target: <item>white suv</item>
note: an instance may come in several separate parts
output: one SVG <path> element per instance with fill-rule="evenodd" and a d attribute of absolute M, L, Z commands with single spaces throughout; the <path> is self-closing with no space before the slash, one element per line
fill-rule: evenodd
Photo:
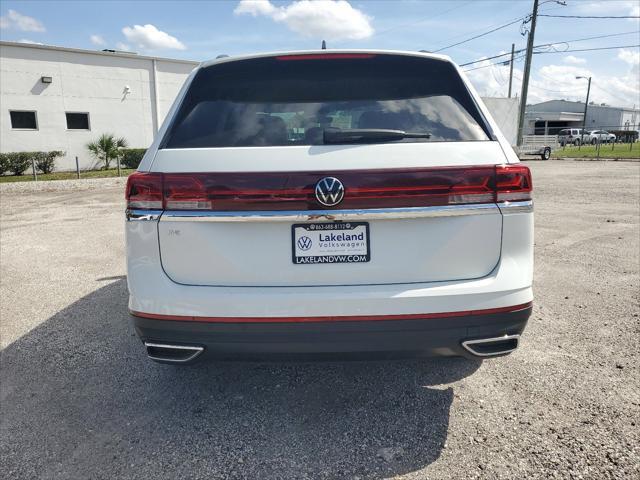
<path fill-rule="evenodd" d="M 589 138 L 584 140 L 588 142 L 592 144 L 605 143 L 612 143 L 616 141 L 616 135 L 602 130 L 594 130 L 589 132 Z"/>
<path fill-rule="evenodd" d="M 302 354 L 332 358 L 339 354 L 467 355 L 482 358 L 506 354 L 515 349 L 532 309 L 533 230 L 532 183 L 529 169 L 520 162 L 469 82 L 448 57 L 412 52 L 326 50 L 226 58 L 201 64 L 188 78 L 155 141 L 128 182 L 126 223 L 129 306 L 136 330 L 153 360 L 184 364 L 204 355 L 218 358 Z"/>

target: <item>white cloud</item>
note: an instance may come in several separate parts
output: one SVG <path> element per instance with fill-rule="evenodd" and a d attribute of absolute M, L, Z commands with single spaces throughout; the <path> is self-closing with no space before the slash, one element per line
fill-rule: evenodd
<path fill-rule="evenodd" d="M 10 9 L 5 16 L 0 16 L 0 28 L 5 29 L 14 29 L 22 31 L 41 32 L 45 32 L 46 30 L 43 24 L 38 20 L 32 17 L 20 14 L 19 12 Z"/>
<path fill-rule="evenodd" d="M 640 50 L 620 49 L 618 52 L 617 58 L 627 63 L 632 66 L 640 64 Z"/>
<path fill-rule="evenodd" d="M 269 16 L 274 15 L 278 12 L 278 8 L 277 8 L 268 0 L 241 0 L 235 9 L 233 13 L 237 15 L 244 14 L 249 14 L 255 17 L 259 15 L 264 15 Z"/>
<path fill-rule="evenodd" d="M 131 51 L 131 46 L 122 42 L 117 42 L 116 44 L 116 48 L 117 50 L 126 51 Z"/>
<path fill-rule="evenodd" d="M 590 100 L 598 104 L 603 103 L 618 106 L 627 106 L 640 105 L 640 85 L 638 81 L 638 75 L 634 70 L 637 66 L 633 66 L 627 74 L 617 75 L 599 75 L 582 66 L 568 65 L 546 65 L 533 71 L 530 79 L 527 103 L 532 104 L 555 99 L 563 99 L 571 101 L 584 101 L 586 95 L 587 83 L 585 79 L 576 79 L 575 76 L 592 77 Z M 507 96 L 509 73 L 509 66 L 495 65 L 485 68 L 469 71 L 467 75 L 481 96 Z M 512 96 L 520 95 L 521 89 L 522 69 L 514 68 Z M 474 68 L 490 64 L 490 60 L 473 65 Z"/>
<path fill-rule="evenodd" d="M 43 45 L 43 43 L 35 41 L 28 39 L 21 39 L 16 41 L 19 43 L 30 44 L 39 45 Z"/>
<path fill-rule="evenodd" d="M 508 60 L 504 63 L 493 65 L 494 60 L 483 60 L 465 68 L 471 69 L 466 74 L 476 89 L 482 96 L 495 97 L 506 97 L 508 92 L 508 86 L 510 70 Z M 512 87 L 512 96 L 516 96 L 520 90 L 518 78 L 522 78 L 522 71 L 514 66 L 514 79 Z M 506 53 L 505 51 L 499 51 L 500 55 Z"/>
<path fill-rule="evenodd" d="M 584 64 L 586 63 L 586 59 L 579 57 L 574 56 L 572 55 L 568 55 L 563 59 L 564 63 L 575 65 L 579 65 Z"/>
<path fill-rule="evenodd" d="M 268 0 L 241 0 L 233 12 L 237 15 L 248 14 L 255 17 L 261 15 L 269 17 L 274 21 L 283 23 L 291 30 L 303 36 L 325 39 L 329 41 L 347 39 L 357 40 L 372 37 L 374 30 L 370 22 L 371 18 L 345 0 L 297 0 L 286 6 L 277 7 Z"/>
<path fill-rule="evenodd" d="M 610 1 L 606 2 L 606 13 L 603 13 L 603 1 L 592 1 L 588 2 L 584 1 L 580 2 L 572 2 L 572 6 L 576 8 L 579 14 L 603 15 L 640 16 L 640 4 L 638 4 L 637 0 L 626 0 L 624 1 Z M 638 22 L 638 19 L 628 19 L 633 22 Z M 559 14 L 562 14 L 561 10 Z"/>
<path fill-rule="evenodd" d="M 106 45 L 106 42 L 102 36 L 95 34 L 90 36 L 90 39 L 93 44 L 98 46 L 102 46 Z"/>
<path fill-rule="evenodd" d="M 163 31 L 157 29 L 154 25 L 147 24 L 143 26 L 137 24 L 132 27 L 124 27 L 122 31 L 128 41 L 136 45 L 138 48 L 150 50 L 159 49 L 166 49 L 185 50 L 186 46 L 176 38 Z"/>

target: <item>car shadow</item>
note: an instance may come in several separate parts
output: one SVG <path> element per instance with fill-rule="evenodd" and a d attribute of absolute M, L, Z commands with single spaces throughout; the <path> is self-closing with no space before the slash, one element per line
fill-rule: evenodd
<path fill-rule="evenodd" d="M 202 363 L 187 367 L 160 365 L 148 361 L 126 313 L 126 280 L 120 279 L 77 301 L 7 347 L 1 354 L 2 455 L 5 472 L 12 478 L 219 478 L 382 478 L 419 470 L 438 459 L 446 440 L 454 388 L 447 384 L 472 374 L 481 363 L 463 359 L 429 359 L 402 361 L 311 363 Z"/>

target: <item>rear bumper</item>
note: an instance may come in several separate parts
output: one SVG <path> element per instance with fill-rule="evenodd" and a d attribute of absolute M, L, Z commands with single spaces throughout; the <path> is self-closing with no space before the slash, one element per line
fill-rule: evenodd
<path fill-rule="evenodd" d="M 527 305 L 516 310 L 496 313 L 469 314 L 450 317 L 429 316 L 425 319 L 421 318 L 386 320 L 361 320 L 278 322 L 228 322 L 173 320 L 161 320 L 156 318 L 132 317 L 136 331 L 143 341 L 164 344 L 197 346 L 204 348 L 201 356 L 224 359 L 259 359 L 302 358 L 325 359 L 369 357 L 460 356 L 474 357 L 462 345 L 464 341 L 518 335 L 523 332 L 531 312 L 531 306 Z"/>

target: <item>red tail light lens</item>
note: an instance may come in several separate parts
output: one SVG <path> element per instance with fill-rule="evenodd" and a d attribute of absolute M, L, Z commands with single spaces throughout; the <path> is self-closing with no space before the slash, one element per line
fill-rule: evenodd
<path fill-rule="evenodd" d="M 326 208 L 317 201 L 315 187 L 319 180 L 327 176 L 322 172 L 205 173 L 148 173 L 136 172 L 128 178 L 126 195 L 129 208 L 146 209 L 234 211 L 295 210 L 322 210 Z M 439 206 L 466 204 L 477 204 L 510 201 L 524 201 L 532 199 L 532 181 L 529 168 L 519 164 L 514 165 L 446 167 L 410 169 L 366 170 L 342 171 L 336 174 L 345 187 L 344 200 L 335 208 L 352 209 Z"/>
<path fill-rule="evenodd" d="M 126 193 L 127 207 L 134 209 L 163 209 L 162 186 L 163 182 L 161 173 L 135 172 L 128 177 L 126 189 Z"/>
<path fill-rule="evenodd" d="M 496 167 L 496 202 L 513 201 L 524 201 L 532 199 L 532 179 L 529 167 L 519 164 L 513 165 L 505 165 Z"/>
<path fill-rule="evenodd" d="M 208 190 L 206 184 L 207 178 L 207 174 L 164 174 L 164 183 L 165 208 L 169 210 L 209 210 L 213 209 L 212 201 L 209 198 Z"/>

